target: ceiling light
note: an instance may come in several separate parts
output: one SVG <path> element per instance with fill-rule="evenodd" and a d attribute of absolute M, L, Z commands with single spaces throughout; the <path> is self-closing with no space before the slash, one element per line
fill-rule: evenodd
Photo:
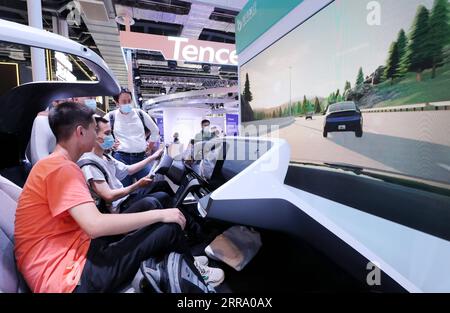
<path fill-rule="evenodd" d="M 118 16 L 116 16 L 115 20 L 117 24 L 124 25 L 125 27 L 126 23 L 126 16 L 120 15 Z M 135 20 L 131 17 L 128 17 L 129 24 L 130 26 L 135 24 Z"/>
<path fill-rule="evenodd" d="M 25 53 L 21 50 L 11 50 L 9 53 L 9 58 L 15 60 L 21 61 L 25 61 L 26 60 L 24 54 Z"/>

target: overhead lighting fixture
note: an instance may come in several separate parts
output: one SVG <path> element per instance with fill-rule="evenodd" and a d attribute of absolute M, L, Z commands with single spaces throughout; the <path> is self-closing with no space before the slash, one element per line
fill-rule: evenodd
<path fill-rule="evenodd" d="M 9 58 L 14 60 L 21 61 L 25 61 L 26 59 L 25 60 L 24 52 L 21 50 L 11 50 L 9 53 Z"/>
<path fill-rule="evenodd" d="M 127 16 L 119 15 L 120 16 L 116 16 L 115 20 L 117 24 L 124 25 L 125 27 L 126 23 Z M 130 26 L 135 24 L 135 20 L 131 17 L 128 16 L 129 26 L 130 24 Z"/>

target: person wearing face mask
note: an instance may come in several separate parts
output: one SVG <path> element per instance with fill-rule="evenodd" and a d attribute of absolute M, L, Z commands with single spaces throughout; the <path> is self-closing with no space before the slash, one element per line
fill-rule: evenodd
<path fill-rule="evenodd" d="M 195 135 L 195 143 L 201 142 L 203 141 L 207 141 L 213 138 L 213 136 L 210 129 L 210 121 L 207 119 L 205 119 L 201 121 L 201 131 Z"/>
<path fill-rule="evenodd" d="M 55 136 L 50 128 L 48 116 L 49 111 L 48 110 L 38 113 L 33 123 L 30 140 L 26 152 L 26 156 L 33 166 L 35 164 L 41 159 L 52 153 L 56 146 L 56 140 Z M 61 103 L 68 101 L 72 101 L 81 104 L 83 104 L 95 112 L 97 107 L 95 97 L 75 97 L 62 100 L 55 100 L 49 108 L 58 106 Z"/>
<path fill-rule="evenodd" d="M 148 149 L 149 145 L 153 145 L 159 141 L 159 130 L 157 126 L 147 113 L 139 109 L 133 108 L 132 101 L 132 93 L 126 89 L 122 89 L 119 95 L 115 96 L 114 99 L 118 105 L 117 109 L 106 114 L 104 118 L 110 122 L 113 137 L 121 143 L 114 153 L 114 157 L 125 164 L 132 165 L 142 161 L 146 158 L 146 152 Z M 138 180 L 146 176 L 150 171 L 151 167 L 149 163 L 139 171 L 122 179 L 122 184 L 126 187 L 131 185 L 134 180 Z"/>
<path fill-rule="evenodd" d="M 84 99 L 83 101 L 85 105 L 95 112 L 96 112 L 97 108 L 97 103 L 95 98 L 87 98 L 89 99 Z"/>
<path fill-rule="evenodd" d="M 97 139 L 92 151 L 84 154 L 77 163 L 81 168 L 92 195 L 101 211 L 112 213 L 137 212 L 145 211 L 150 207 L 155 207 L 155 198 L 158 201 L 156 205 L 163 207 L 168 205 L 173 192 L 167 182 L 154 182 L 146 176 L 129 186 L 124 187 L 121 182 L 126 176 L 132 175 L 140 170 L 159 157 L 162 152 L 162 148 L 152 155 L 139 162 L 132 165 L 127 165 L 104 152 L 110 149 L 115 143 L 108 120 L 96 115 L 95 117 L 97 124 L 96 130 L 97 134 Z"/>

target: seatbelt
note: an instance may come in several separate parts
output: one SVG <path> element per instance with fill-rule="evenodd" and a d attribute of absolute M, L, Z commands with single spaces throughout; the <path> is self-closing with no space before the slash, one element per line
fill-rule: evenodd
<path fill-rule="evenodd" d="M 82 159 L 77 162 L 77 164 L 80 168 L 80 169 L 87 165 L 93 166 L 98 169 L 102 173 L 105 178 L 106 183 L 109 185 L 109 177 L 106 170 L 104 168 L 101 164 L 94 160 L 88 159 Z M 103 213 L 110 213 L 107 206 L 106 201 L 99 196 L 97 195 L 100 200 L 96 205 L 100 212 Z M 110 157 L 106 155 L 103 155 L 109 159 L 110 159 Z"/>
<path fill-rule="evenodd" d="M 104 168 L 101 164 L 96 161 L 89 159 L 82 159 L 77 162 L 77 165 L 81 168 L 82 168 L 89 165 L 93 166 L 100 170 L 103 175 L 104 176 L 107 183 L 109 184 L 109 177 L 106 170 Z"/>

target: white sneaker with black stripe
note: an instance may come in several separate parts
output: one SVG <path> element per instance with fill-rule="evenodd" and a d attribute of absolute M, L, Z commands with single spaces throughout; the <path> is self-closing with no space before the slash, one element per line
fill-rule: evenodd
<path fill-rule="evenodd" d="M 200 264 L 196 259 L 194 263 L 194 264 L 199 271 L 203 278 L 205 282 L 213 287 L 217 287 L 219 285 L 224 281 L 224 277 L 225 275 L 223 270 L 219 268 L 215 268 Z M 204 259 L 200 260 L 204 262 Z"/>

